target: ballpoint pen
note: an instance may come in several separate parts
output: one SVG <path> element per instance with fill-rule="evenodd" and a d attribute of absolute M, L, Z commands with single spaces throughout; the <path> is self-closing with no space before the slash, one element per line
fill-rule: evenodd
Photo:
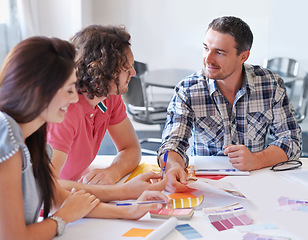
<path fill-rule="evenodd" d="M 199 169 L 196 171 L 201 171 L 216 172 L 236 172 L 241 170 L 235 169 Z"/>
<path fill-rule="evenodd" d="M 163 162 L 162 173 L 161 180 L 162 180 L 164 175 L 167 161 L 168 155 L 168 149 L 164 154 Z"/>
<path fill-rule="evenodd" d="M 142 201 L 134 200 L 132 201 L 119 201 L 115 202 L 117 206 L 122 206 L 137 205 L 149 204 L 162 203 L 166 203 L 166 201 L 162 200 L 156 200 Z"/>

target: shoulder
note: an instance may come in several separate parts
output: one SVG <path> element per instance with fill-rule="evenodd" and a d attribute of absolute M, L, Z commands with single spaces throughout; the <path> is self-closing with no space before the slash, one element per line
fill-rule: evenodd
<path fill-rule="evenodd" d="M 255 80 L 265 80 L 273 82 L 277 82 L 279 79 L 282 80 L 280 76 L 276 73 L 270 70 L 271 69 L 264 68 L 258 65 L 254 65 L 244 64 L 244 66 L 247 77 L 249 77 Z"/>
<path fill-rule="evenodd" d="M 112 115 L 117 114 L 127 113 L 126 112 L 126 108 L 123 100 L 121 95 L 111 95 L 113 96 L 109 96 L 104 102 L 107 108 L 107 112 Z"/>
<path fill-rule="evenodd" d="M 252 65 L 244 64 L 247 80 L 249 85 L 253 86 L 257 89 L 262 90 L 266 88 L 274 91 L 277 87 L 284 89 L 285 87 L 284 81 L 278 74 L 274 72 L 269 69 L 256 65 Z"/>
<path fill-rule="evenodd" d="M 183 100 L 187 99 L 198 98 L 201 96 L 208 95 L 208 82 L 207 84 L 208 79 L 205 78 L 202 73 L 202 70 L 199 71 L 194 73 L 188 76 L 181 81 L 176 85 L 175 90 L 176 94 Z"/>
<path fill-rule="evenodd" d="M 18 150 L 20 145 L 23 144 L 23 139 L 21 130 L 19 126 L 13 118 L 12 118 L 8 115 L 2 112 L 0 112 L 0 133 L 1 131 L 0 140 L 0 162 L 2 162 L 8 159 L 14 155 Z"/>
<path fill-rule="evenodd" d="M 202 73 L 202 70 L 199 71 L 194 73 L 186 77 L 182 80 L 176 85 L 176 88 L 181 88 L 185 89 L 193 87 L 197 87 L 195 86 L 201 83 L 204 83 L 205 81 L 204 77 Z"/>
<path fill-rule="evenodd" d="M 123 103 L 124 104 L 123 100 L 121 95 L 113 95 L 109 96 L 106 100 L 106 104 L 107 108 L 111 107 L 112 108 L 119 106 L 118 105 Z"/>

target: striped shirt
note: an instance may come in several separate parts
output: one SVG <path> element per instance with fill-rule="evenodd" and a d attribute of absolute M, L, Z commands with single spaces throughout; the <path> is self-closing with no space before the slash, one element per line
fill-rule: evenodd
<path fill-rule="evenodd" d="M 215 155 L 225 147 L 231 144 L 244 145 L 252 152 L 258 152 L 263 150 L 269 145 L 275 145 L 281 148 L 287 155 L 290 160 L 300 158 L 302 147 L 301 130 L 294 117 L 294 109 L 287 96 L 285 86 L 282 78 L 278 75 L 270 70 L 255 66 L 244 64 L 245 75 L 242 87 L 237 92 L 232 106 L 222 94 L 217 87 L 215 80 L 206 78 L 202 73 L 202 70 L 191 75 L 182 80 L 175 88 L 175 92 L 169 104 L 167 118 L 162 138 L 162 144 L 158 152 L 158 157 L 166 150 L 172 150 L 178 153 L 186 160 L 186 164 L 188 164 L 188 157 L 185 153 L 189 146 L 189 140 L 192 136 L 192 156 L 199 155 L 204 155 L 208 156 Z M 267 144 L 267 133 L 271 134 L 273 141 Z"/>

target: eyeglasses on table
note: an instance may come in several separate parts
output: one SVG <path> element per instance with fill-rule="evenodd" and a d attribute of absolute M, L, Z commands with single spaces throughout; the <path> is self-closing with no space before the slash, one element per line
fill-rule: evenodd
<path fill-rule="evenodd" d="M 296 169 L 302 166 L 302 162 L 299 160 L 290 160 L 282 162 L 281 162 L 275 165 L 270 169 L 273 171 L 284 171 Z"/>

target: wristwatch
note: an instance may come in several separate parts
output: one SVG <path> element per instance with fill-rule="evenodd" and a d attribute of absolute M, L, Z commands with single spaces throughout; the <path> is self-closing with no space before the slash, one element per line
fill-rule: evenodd
<path fill-rule="evenodd" d="M 65 229 L 66 223 L 62 218 L 55 216 L 54 217 L 53 215 L 48 218 L 51 219 L 57 222 L 57 231 L 56 236 L 58 236 L 62 235 Z"/>

